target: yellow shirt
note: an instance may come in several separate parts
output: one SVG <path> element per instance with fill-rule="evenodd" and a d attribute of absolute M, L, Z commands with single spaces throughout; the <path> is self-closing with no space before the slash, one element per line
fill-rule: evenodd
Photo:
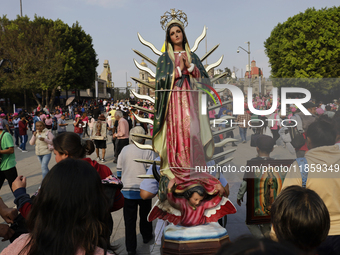
<path fill-rule="evenodd" d="M 115 116 L 114 118 L 116 110 L 114 109 L 113 109 L 109 112 L 111 115 L 111 120 L 112 126 L 115 122 Z"/>

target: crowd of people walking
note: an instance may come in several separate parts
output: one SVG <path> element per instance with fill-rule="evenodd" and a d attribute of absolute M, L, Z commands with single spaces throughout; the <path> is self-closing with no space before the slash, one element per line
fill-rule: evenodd
<path fill-rule="evenodd" d="M 53 247 L 51 254 L 105 254 L 109 249 L 114 253 L 117 249 L 110 244 L 110 236 L 114 226 L 110 213 L 122 208 L 125 225 L 125 244 L 128 254 L 137 254 L 136 223 L 139 206 L 140 228 L 144 243 L 149 243 L 154 237 L 152 226 L 146 219 L 151 207 L 151 198 L 156 195 L 158 188 L 157 182 L 143 181 L 136 176 L 152 172 L 148 164 L 135 163 L 134 159 L 157 160 L 153 151 L 139 149 L 131 140 L 131 134 L 136 135 L 138 144 L 146 144 L 143 135 L 152 135 L 153 129 L 152 125 L 140 122 L 135 116 L 153 119 L 153 115 L 146 112 L 154 105 L 138 100 L 127 99 L 116 102 L 106 100 L 75 102 L 64 109 L 57 107 L 52 111 L 45 107 L 37 106 L 33 116 L 24 111 L 12 114 L 0 113 L 0 147 L 1 163 L 0 179 L 1 187 L 6 178 L 15 197 L 15 202 L 20 213 L 27 221 L 27 234 L 22 235 L 3 251 L 2 254 L 34 254 L 47 251 Z M 273 246 L 283 250 L 288 247 L 279 245 L 286 242 L 291 245 L 286 254 L 340 254 L 340 207 L 338 201 L 340 182 L 335 172 L 328 176 L 331 168 L 339 171 L 340 159 L 340 114 L 338 100 L 327 104 L 310 102 L 303 105 L 311 115 L 305 115 L 294 105 L 290 105 L 287 116 L 280 115 L 280 105 L 271 116 L 258 116 L 250 113 L 245 103 L 245 115 L 233 116 L 231 104 L 209 114 L 210 121 L 232 115 L 238 128 L 240 143 L 255 147 L 258 156 L 252 160 L 276 160 L 269 155 L 278 146 L 283 146 L 297 158 L 291 166 L 301 170 L 301 161 L 305 169 L 319 166 L 327 171 L 312 172 L 302 175 L 300 171 L 287 173 L 281 192 L 270 204 L 271 224 L 247 226 L 256 238 L 269 238 L 277 242 L 264 239 L 243 238 L 232 244 L 235 250 L 254 249 Z M 27 152 L 26 144 L 30 135 L 29 144 L 35 147 L 35 153 L 41 165 L 42 181 L 40 189 L 33 200 L 26 192 L 27 179 L 19 175 L 16 168 L 15 151 Z M 260 110 L 271 109 L 272 100 L 271 96 L 253 97 L 253 106 Z M 16 214 L 0 200 L 0 215 L 8 222 L 14 222 Z M 242 205 L 244 195 L 247 190 L 247 180 L 244 178 L 237 196 L 237 205 Z M 5 224 L 0 224 L 0 235 L 7 240 L 15 233 Z M 105 165 L 106 157 L 113 158 L 113 163 L 117 164 L 117 176 Z M 237 134 L 229 130 L 219 138 L 236 138 Z M 297 145 L 297 140 L 292 134 L 294 126 L 303 142 Z M 216 125 L 219 130 L 232 126 L 232 121 Z M 57 163 L 50 171 L 48 165 L 53 153 Z M 113 155 L 108 155 L 106 148 L 111 139 L 113 146 Z M 228 181 L 221 177 L 220 181 L 229 195 Z M 218 254 L 229 254 L 230 245 L 221 249 Z M 143 111 L 132 107 L 134 103 L 147 110 Z M 72 123 L 73 132 L 67 132 L 67 126 Z M 96 152 L 96 160 L 92 160 L 88 156 Z M 234 140 L 228 146 L 239 146 Z M 67 211 L 68 219 L 61 216 Z M 111 191 L 111 201 L 106 194 Z M 251 130 L 251 136 L 247 135 L 247 129 Z M 157 223 L 156 231 L 162 228 Z M 59 247 L 60 242 L 65 243 L 63 247 Z M 53 235 L 53 240 L 45 240 Z M 73 232 L 74 228 L 81 232 Z M 78 201 L 76 206 L 72 201 Z M 46 206 L 51 203 L 55 206 Z"/>

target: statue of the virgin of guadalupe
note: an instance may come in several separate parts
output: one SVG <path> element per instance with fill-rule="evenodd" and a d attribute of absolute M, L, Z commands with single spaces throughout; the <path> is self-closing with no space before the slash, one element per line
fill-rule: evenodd
<path fill-rule="evenodd" d="M 207 172 L 195 171 L 199 168 L 203 169 L 214 153 L 214 145 L 208 116 L 201 114 L 202 105 L 201 90 L 202 84 L 210 84 L 210 79 L 198 56 L 191 51 L 184 30 L 184 23 L 172 11 L 172 19 L 167 24 L 163 23 L 166 32 L 165 45 L 165 52 L 158 58 L 156 69 L 155 99 L 152 142 L 153 150 L 158 153 L 161 159 L 160 165 L 159 200 L 153 208 L 149 215 L 149 222 L 158 217 L 177 224 L 181 224 L 187 226 L 203 224 L 207 222 L 215 221 L 229 213 L 235 213 L 236 209 L 226 197 L 225 191 L 219 180 Z M 203 216 L 205 210 L 215 208 L 214 212 L 208 217 Z M 198 196 L 199 203 L 190 203 L 192 196 Z M 197 188 L 203 192 L 197 193 L 193 188 Z M 197 210 L 198 206 L 204 206 L 203 210 Z"/>

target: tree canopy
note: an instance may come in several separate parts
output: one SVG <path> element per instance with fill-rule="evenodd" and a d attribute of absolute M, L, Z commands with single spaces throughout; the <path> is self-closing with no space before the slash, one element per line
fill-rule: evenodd
<path fill-rule="evenodd" d="M 273 78 L 340 78 L 340 7 L 334 7 L 317 10 L 313 8 L 307 9 L 304 13 L 300 13 L 290 18 L 284 23 L 280 23 L 273 29 L 269 38 L 264 43 L 266 53 L 269 58 Z"/>
<path fill-rule="evenodd" d="M 13 72 L 8 74 L 0 70 L 0 90 L 9 91 L 21 91 L 25 89 L 31 92 L 37 103 L 40 103 L 35 93 L 41 93 L 42 97 L 49 98 L 48 104 L 51 107 L 54 101 L 55 95 L 57 89 L 86 89 L 92 86 L 95 79 L 95 70 L 98 65 L 95 51 L 93 48 L 91 36 L 85 33 L 77 22 L 71 27 L 60 20 L 55 21 L 36 16 L 32 22 L 27 16 L 23 17 L 18 16 L 15 20 L 8 20 L 5 15 L 0 20 L 0 59 L 9 59 L 13 65 Z"/>

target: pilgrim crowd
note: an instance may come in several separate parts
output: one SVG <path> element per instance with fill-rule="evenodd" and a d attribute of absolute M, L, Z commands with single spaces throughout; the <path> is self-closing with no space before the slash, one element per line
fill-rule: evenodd
<path fill-rule="evenodd" d="M 62 109 L 59 105 L 53 109 L 39 105 L 31 114 L 26 111 L 10 113 L 0 108 L 0 154 L 1 158 L 0 173 L 1 187 L 6 179 L 15 198 L 16 208 L 8 208 L 0 198 L 0 214 L 6 223 L 0 225 L 0 234 L 4 239 L 14 241 L 0 254 L 47 254 L 46 251 L 53 250 L 55 254 L 104 254 L 108 251 L 114 252 L 118 249 L 110 244 L 110 237 L 115 226 L 110 213 L 122 209 L 125 225 L 125 248 L 129 254 L 137 254 L 136 228 L 138 208 L 140 232 L 144 243 L 149 243 L 153 240 L 160 248 L 162 230 L 167 223 L 159 219 L 153 232 L 152 224 L 146 220 L 151 207 L 151 199 L 157 195 L 158 183 L 153 179 L 142 180 L 136 176 L 152 172 L 152 168 L 144 163 L 137 163 L 132 159 L 156 160 L 157 156 L 152 150 L 140 150 L 130 139 L 133 134 L 138 144 L 145 144 L 144 135 L 153 135 L 153 126 L 142 122 L 140 118 L 153 119 L 153 104 L 139 100 L 126 99 L 115 102 L 105 99 L 101 100 L 75 101 Z M 229 116 L 233 117 L 238 128 L 240 139 L 236 139 L 224 147 L 237 146 L 241 143 L 254 147 L 258 155 L 254 160 L 276 160 L 269 154 L 278 146 L 284 146 L 296 159 L 292 165 L 303 171 L 288 172 L 283 182 L 281 193 L 270 202 L 271 224 L 247 225 L 252 236 L 245 236 L 223 246 L 217 254 L 340 254 L 340 180 L 338 176 L 340 161 L 340 119 L 339 102 L 335 100 L 325 103 L 312 101 L 303 105 L 311 115 L 305 115 L 294 105 L 290 105 L 286 116 L 280 115 L 280 104 L 271 116 L 251 115 L 246 102 L 244 115 L 233 116 L 232 104 L 208 112 L 210 120 L 214 120 Z M 26 142 L 35 146 L 35 153 L 41 165 L 43 182 L 34 196 L 26 193 L 27 178 L 18 175 L 14 153 L 27 153 Z M 270 109 L 272 105 L 272 96 L 253 96 L 253 107 L 260 110 Z M 111 140 L 114 148 L 113 163 L 117 164 L 117 174 L 113 175 L 111 169 L 105 166 L 107 142 Z M 17 222 L 19 212 L 25 223 L 25 231 L 21 235 L 7 224 Z M 243 178 L 235 203 L 242 205 L 244 195 L 247 191 L 247 179 Z M 219 179 L 226 191 L 225 195 L 229 196 L 228 175 Z M 217 137 L 220 139 L 237 137 L 233 129 Z M 218 124 L 214 128 L 221 130 L 231 126 L 231 121 Z M 292 136 L 294 126 L 303 142 L 298 145 L 296 137 Z M 51 170 L 47 167 L 53 154 L 57 163 Z M 73 125 L 73 132 L 66 132 L 67 125 Z M 96 160 L 90 160 L 89 155 L 96 152 Z M 312 167 L 321 166 L 319 170 L 311 171 Z M 107 197 L 107 192 L 111 192 L 111 198 Z M 138 109 L 133 107 L 134 104 L 140 105 Z M 222 101 L 231 99 L 225 96 Z M 283 119 L 287 125 L 282 125 Z"/>

